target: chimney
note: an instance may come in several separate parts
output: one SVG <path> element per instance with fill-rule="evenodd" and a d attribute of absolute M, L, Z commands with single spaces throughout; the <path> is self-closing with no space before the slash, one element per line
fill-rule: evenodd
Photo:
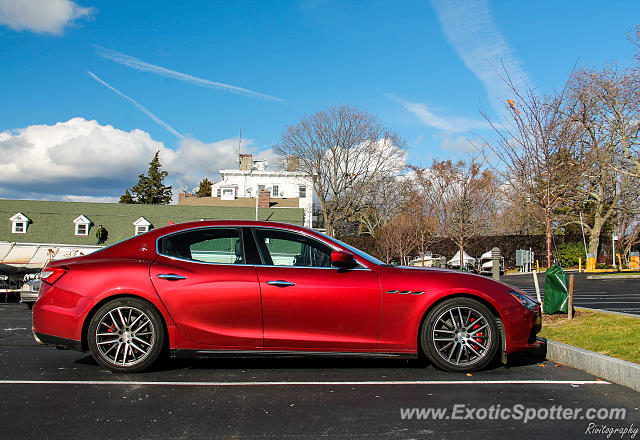
<path fill-rule="evenodd" d="M 253 166 L 252 155 L 253 154 L 240 154 L 239 158 L 240 160 L 240 170 L 247 171 L 251 171 Z"/>
<path fill-rule="evenodd" d="M 286 171 L 299 171 L 300 168 L 299 163 L 299 156 L 287 156 L 287 160 Z"/>
<path fill-rule="evenodd" d="M 260 191 L 259 192 L 259 197 L 258 204 L 259 208 L 269 208 L 270 206 L 270 191 L 266 190 L 262 190 Z"/>

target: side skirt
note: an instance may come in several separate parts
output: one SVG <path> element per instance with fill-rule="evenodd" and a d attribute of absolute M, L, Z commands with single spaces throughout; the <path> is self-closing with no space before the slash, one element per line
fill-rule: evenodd
<path fill-rule="evenodd" d="M 236 358 L 302 358 L 306 357 L 353 358 L 384 358 L 407 359 L 417 359 L 419 354 L 406 352 L 396 353 L 349 352 L 328 352 L 306 351 L 298 351 L 242 350 L 199 350 L 177 349 L 170 349 L 171 358 L 209 358 L 213 357 Z"/>

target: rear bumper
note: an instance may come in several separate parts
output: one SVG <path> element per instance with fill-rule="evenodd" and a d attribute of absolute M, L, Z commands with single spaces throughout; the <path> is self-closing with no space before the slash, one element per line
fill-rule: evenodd
<path fill-rule="evenodd" d="M 46 334 L 33 331 L 33 334 L 36 341 L 37 342 L 42 345 L 52 345 L 77 351 L 83 351 L 81 341 Z"/>

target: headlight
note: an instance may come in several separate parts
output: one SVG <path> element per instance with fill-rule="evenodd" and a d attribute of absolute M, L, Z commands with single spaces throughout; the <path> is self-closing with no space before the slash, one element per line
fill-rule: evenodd
<path fill-rule="evenodd" d="M 524 307 L 534 312 L 538 310 L 539 304 L 528 296 L 513 290 L 508 291 L 508 293 L 521 303 Z"/>

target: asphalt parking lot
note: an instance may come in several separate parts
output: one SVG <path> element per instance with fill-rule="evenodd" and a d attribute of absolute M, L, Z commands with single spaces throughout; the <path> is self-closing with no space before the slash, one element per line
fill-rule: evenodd
<path fill-rule="evenodd" d="M 574 306 L 608 310 L 640 315 L 640 278 L 618 279 L 588 279 L 589 274 L 567 272 L 567 278 L 574 274 Z M 501 280 L 506 283 L 521 288 L 535 297 L 536 293 L 532 274 L 505 275 Z M 544 284 L 545 274 L 541 272 L 538 276 L 542 297 L 544 297 Z"/>
<path fill-rule="evenodd" d="M 0 405 L 3 424 L 2 438 L 173 438 L 177 439 L 234 438 L 478 438 L 606 438 L 611 429 L 632 429 L 622 437 L 612 435 L 608 438 L 631 438 L 634 429 L 640 428 L 640 393 L 599 379 L 577 370 L 544 361 L 541 352 L 512 357 L 509 368 L 501 366 L 471 375 L 444 373 L 418 361 L 378 359 L 243 359 L 171 360 L 153 371 L 134 375 L 113 374 L 99 367 L 88 354 L 39 346 L 32 340 L 30 312 L 23 304 L 0 304 Z M 446 415 L 427 414 L 422 420 L 414 409 L 446 409 Z M 584 412 L 596 408 L 605 419 L 586 420 Z M 626 414 L 623 419 L 610 418 L 612 408 L 623 408 Z M 559 406 L 574 412 L 568 420 L 559 413 Z M 542 419 L 524 421 L 526 413 Z"/>

